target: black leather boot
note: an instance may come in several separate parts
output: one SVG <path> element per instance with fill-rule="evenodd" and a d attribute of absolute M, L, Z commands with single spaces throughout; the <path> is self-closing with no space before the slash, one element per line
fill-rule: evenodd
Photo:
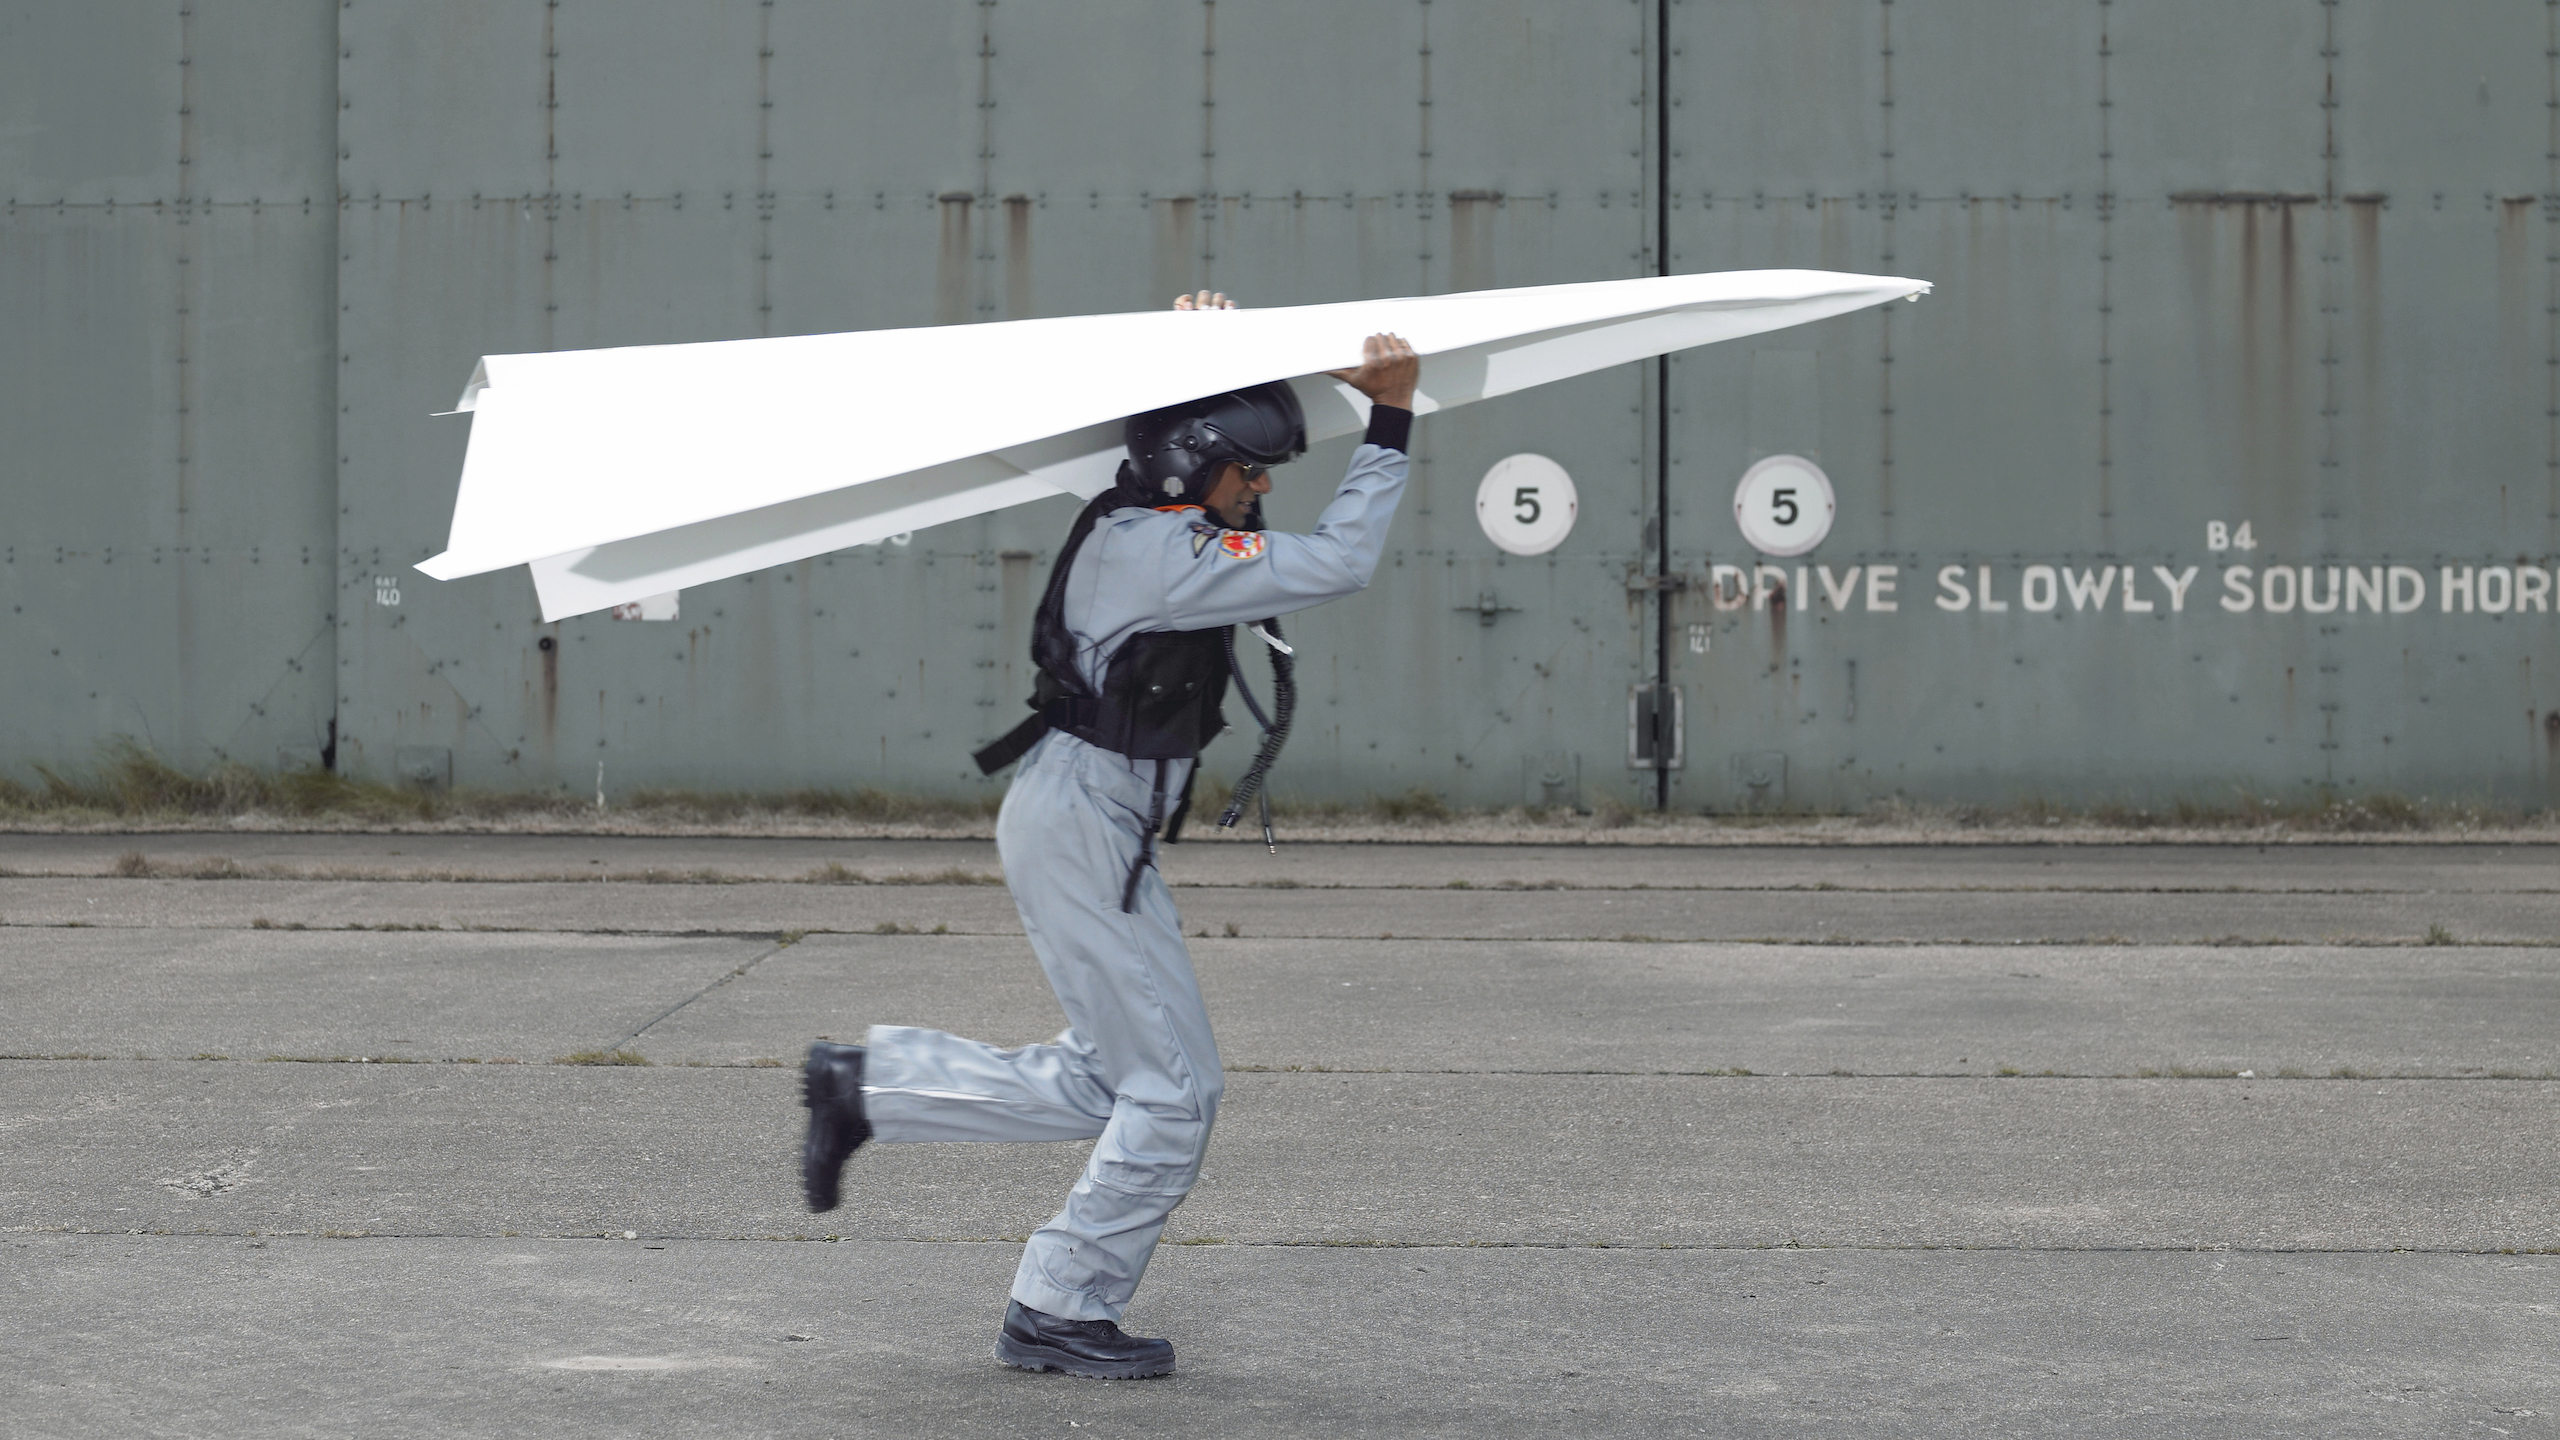
<path fill-rule="evenodd" d="M 1169 1340 L 1128 1336 L 1112 1321 L 1077 1321 L 1051 1315 L 1014 1302 L 1010 1303 L 996 1346 L 996 1358 L 1006 1365 L 1029 1371 L 1058 1370 L 1070 1375 L 1098 1379 L 1134 1379 L 1168 1375 L 1175 1369 L 1174 1348 Z"/>
<path fill-rule="evenodd" d="M 841 1170 L 848 1157 L 873 1135 L 863 1109 L 862 1083 L 865 1055 L 864 1047 L 820 1041 L 812 1044 L 804 1065 L 803 1102 L 811 1113 L 801 1161 L 804 1192 L 812 1212 L 826 1212 L 839 1206 Z"/>

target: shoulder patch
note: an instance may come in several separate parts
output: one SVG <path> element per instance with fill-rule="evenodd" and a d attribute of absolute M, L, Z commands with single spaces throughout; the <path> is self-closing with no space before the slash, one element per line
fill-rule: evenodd
<path fill-rule="evenodd" d="M 1266 550 L 1266 539 L 1262 533 L 1234 531 L 1200 521 L 1190 523 L 1191 545 L 1195 558 L 1200 557 L 1214 544 L 1219 553 L 1230 558 L 1249 561 L 1260 557 Z"/>

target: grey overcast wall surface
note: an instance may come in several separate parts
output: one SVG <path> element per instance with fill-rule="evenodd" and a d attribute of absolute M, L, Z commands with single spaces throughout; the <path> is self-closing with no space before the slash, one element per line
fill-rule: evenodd
<path fill-rule="evenodd" d="M 438 585 L 408 568 L 441 548 L 469 420 L 442 417 L 478 355 L 1149 308 L 1204 284 L 1264 305 L 1775 265 L 1880 271 L 1936 281 L 1934 298 L 1675 358 L 1541 389 L 1419 425 L 1414 489 L 1374 589 L 1298 621 L 1305 692 L 1282 793 L 1345 798 L 1424 785 L 1471 805 L 1656 794 L 1628 759 L 1629 688 L 1665 678 L 1686 702 L 1677 807 L 1855 807 L 1876 798 L 2138 800 L 2394 790 L 2548 804 L 2560 755 L 2552 575 L 2560 557 L 2558 8 L 2549 0 L 2418 6 L 2375 0 L 1942 0 L 932 3 L 612 0 L 88 0 L 0 10 L 0 663 L 0 765 L 75 764 L 120 732 L 188 764 L 335 762 L 349 773 L 524 788 L 859 786 L 964 794 L 981 787 L 966 754 L 1020 714 L 1029 612 L 1072 503 L 1061 499 L 684 593 L 675 622 L 539 621 L 521 573 Z M 1730 507 L 1742 470 L 1772 452 L 1816 458 L 1839 490 L 1837 526 L 1813 554 L 1760 567 Z M 1473 495 L 1493 461 L 1526 450 L 1557 458 L 1580 485 L 1580 524 L 1549 556 L 1505 558 L 1478 532 Z M 1308 523 L 1345 459 L 1333 443 L 1283 473 L 1275 521 Z"/>

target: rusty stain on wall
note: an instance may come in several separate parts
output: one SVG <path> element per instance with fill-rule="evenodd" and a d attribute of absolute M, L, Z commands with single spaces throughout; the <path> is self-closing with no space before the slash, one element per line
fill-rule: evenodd
<path fill-rule="evenodd" d="M 1490 190 L 1458 190 L 1449 196 L 1450 234 L 1450 290 L 1457 292 L 1497 288 L 1494 259 L 1496 244 L 1494 229 L 1504 197 Z"/>
<path fill-rule="evenodd" d="M 1006 239 L 1004 253 L 1006 309 L 1007 319 L 1030 318 L 1033 314 L 1031 232 L 1033 201 L 1028 195 L 1016 194 L 1004 198 Z"/>
<path fill-rule="evenodd" d="M 1190 196 L 1157 197 L 1153 203 L 1153 222 L 1150 305 L 1169 303 L 1171 297 L 1195 290 L 1196 230 L 1197 199 Z"/>
<path fill-rule="evenodd" d="M 936 255 L 936 323 L 946 325 L 964 323 L 974 318 L 971 302 L 975 264 L 971 236 L 975 196 L 966 190 L 940 194 L 940 235 Z"/>

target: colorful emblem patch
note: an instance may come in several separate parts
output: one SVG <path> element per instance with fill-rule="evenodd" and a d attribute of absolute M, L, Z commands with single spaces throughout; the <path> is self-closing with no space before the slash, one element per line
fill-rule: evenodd
<path fill-rule="evenodd" d="M 1261 533 L 1233 531 L 1201 522 L 1191 524 L 1193 554 L 1197 557 L 1205 553 L 1213 543 L 1220 553 L 1231 558 L 1248 561 L 1260 557 L 1266 549 L 1266 539 Z"/>

